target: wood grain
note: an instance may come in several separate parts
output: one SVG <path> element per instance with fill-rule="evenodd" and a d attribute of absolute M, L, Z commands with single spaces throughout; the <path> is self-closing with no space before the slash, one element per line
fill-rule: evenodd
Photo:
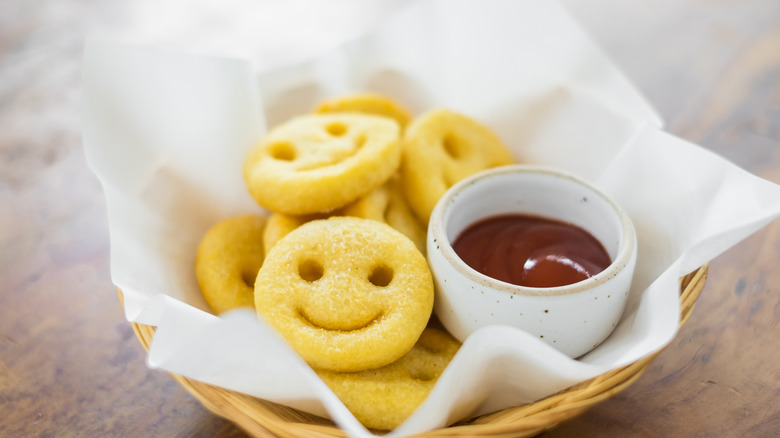
<path fill-rule="evenodd" d="M 79 66 L 83 37 L 97 28 L 133 25 L 127 6 L 114 2 L 94 0 L 42 1 L 7 0 L 0 3 L 0 413 L 0 437 L 139 436 L 192 437 L 246 437 L 236 426 L 210 413 L 166 374 L 148 370 L 144 353 L 124 315 L 110 280 L 108 235 L 101 187 L 88 169 L 81 147 L 79 111 Z M 760 176 L 780 184 L 780 3 L 773 0 L 724 1 L 706 0 L 641 0 L 633 3 L 614 0 L 572 0 L 563 2 L 660 112 L 670 132 L 706 147 Z M 777 220 L 710 263 L 709 279 L 691 318 L 672 343 L 631 387 L 573 420 L 543 434 L 547 437 L 679 437 L 727 436 L 774 437 L 780 429 L 780 283 L 780 224 Z"/>

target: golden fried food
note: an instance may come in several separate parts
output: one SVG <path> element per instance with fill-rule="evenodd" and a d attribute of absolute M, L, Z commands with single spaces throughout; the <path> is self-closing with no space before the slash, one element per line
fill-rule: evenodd
<path fill-rule="evenodd" d="M 244 177 L 250 193 L 260 205 L 276 212 L 297 215 L 326 212 L 340 207 L 366 194 L 382 184 L 397 171 L 400 161 L 400 137 L 398 124 L 389 118 L 350 113 L 299 116 L 275 128 L 256 146 L 251 150 L 244 164 Z"/>
<path fill-rule="evenodd" d="M 263 231 L 266 221 L 265 217 L 257 215 L 243 215 L 222 220 L 209 229 L 202 239 L 197 250 L 195 268 L 198 283 L 207 302 L 214 312 L 218 314 L 240 307 L 254 308 L 254 285 L 257 274 L 264 261 Z"/>
<path fill-rule="evenodd" d="M 409 112 L 394 100 L 382 95 L 373 93 L 362 93 L 335 98 L 321 103 L 315 110 L 316 113 L 354 112 L 378 115 L 394 119 L 402 129 L 410 122 L 412 118 Z"/>
<path fill-rule="evenodd" d="M 305 223 L 277 242 L 268 253 L 255 283 L 255 302 L 258 315 L 279 332 L 311 367 L 324 370 L 349 372 L 377 368 L 395 361 L 411 349 L 427 324 L 433 305 L 433 282 L 426 260 L 411 240 L 388 225 L 368 219 L 340 216 Z"/>
<path fill-rule="evenodd" d="M 426 230 L 409 207 L 402 190 L 399 179 L 396 175 L 375 190 L 342 208 L 329 213 L 318 213 L 306 215 L 290 215 L 279 213 L 272 213 L 269 217 L 265 228 L 263 240 L 266 254 L 276 242 L 301 225 L 310 221 L 335 216 L 350 216 L 375 220 L 388 224 L 411 239 L 422 253 L 425 254 L 426 240 Z"/>
<path fill-rule="evenodd" d="M 343 208 L 341 212 L 344 215 L 352 216 L 375 220 L 386 223 L 410 238 L 422 253 L 426 253 L 426 241 L 427 231 L 420 222 L 410 207 L 405 197 L 398 177 L 394 176 L 386 183 L 365 196 Z"/>
<path fill-rule="evenodd" d="M 427 397 L 441 374 L 460 347 L 460 343 L 446 332 L 432 328 L 426 328 L 413 348 L 397 361 L 378 369 L 352 373 L 340 373 L 317 370 L 319 375 L 362 424 L 371 429 L 392 430 L 408 418 Z"/>
<path fill-rule="evenodd" d="M 499 138 L 489 129 L 468 117 L 445 109 L 438 109 L 430 112 L 416 119 L 407 129 L 404 137 L 401 173 L 404 192 L 411 206 L 419 218 L 426 226 L 433 208 L 447 189 L 465 177 L 491 167 L 510 164 L 514 161 L 509 151 Z"/>
<path fill-rule="evenodd" d="M 290 215 L 279 213 L 272 213 L 269 217 L 266 224 L 263 235 L 263 242 L 266 255 L 274 244 L 295 229 L 307 222 L 314 220 L 328 218 L 329 214 Z"/>

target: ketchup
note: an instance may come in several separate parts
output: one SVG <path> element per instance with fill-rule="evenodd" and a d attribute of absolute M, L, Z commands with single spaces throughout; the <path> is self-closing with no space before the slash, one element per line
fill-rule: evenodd
<path fill-rule="evenodd" d="M 584 229 L 561 221 L 535 216 L 519 214 L 510 214 L 487 218 L 470 225 L 454 240 L 453 247 L 455 251 L 466 264 L 483 274 L 498 280 L 517 285 L 531 287 L 553 287 L 571 284 L 584 280 L 601 272 L 610 265 L 611 259 L 601 243 Z"/>

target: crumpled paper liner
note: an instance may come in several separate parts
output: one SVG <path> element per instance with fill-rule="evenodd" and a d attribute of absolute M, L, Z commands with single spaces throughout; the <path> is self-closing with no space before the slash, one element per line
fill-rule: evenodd
<path fill-rule="evenodd" d="M 123 292 L 127 320 L 158 327 L 148 357 L 149 366 L 333 418 L 352 437 L 372 436 L 288 346 L 250 311 L 238 310 L 218 318 L 208 313 L 193 273 L 196 248 L 205 231 L 220 219 L 243 213 L 265 213 L 249 196 L 240 171 L 246 154 L 268 128 L 296 114 L 308 112 L 322 99 L 366 89 L 390 95 L 416 114 L 444 106 L 482 121 L 503 138 L 519 161 L 556 166 L 592 182 L 620 202 L 633 219 L 638 234 L 639 256 L 628 307 L 613 336 L 587 355 L 574 361 L 520 330 L 501 326 L 485 327 L 468 338 L 422 407 L 389 436 L 401 436 L 440 427 L 462 418 L 533 401 L 662 349 L 676 335 L 679 313 L 679 277 L 698 267 L 780 215 L 780 187 L 750 174 L 702 148 L 664 132 L 658 116 L 555 2 L 498 0 L 482 2 L 430 0 L 413 3 L 372 32 L 310 61 L 256 73 L 248 60 L 201 56 L 94 39 L 86 45 L 83 68 L 84 140 L 89 163 L 104 186 L 110 228 L 112 279 Z"/>

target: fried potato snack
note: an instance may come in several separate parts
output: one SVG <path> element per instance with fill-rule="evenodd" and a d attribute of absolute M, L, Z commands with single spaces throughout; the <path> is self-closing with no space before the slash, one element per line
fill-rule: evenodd
<path fill-rule="evenodd" d="M 202 239 L 197 250 L 195 268 L 197 279 L 205 299 L 215 313 L 220 314 L 238 307 L 247 307 L 254 308 L 254 285 L 257 274 L 264 261 L 263 233 L 266 221 L 263 216 L 253 215 L 242 215 L 221 221 L 209 229 Z"/>
<path fill-rule="evenodd" d="M 347 113 L 298 116 L 274 129 L 249 153 L 244 165 L 244 177 L 250 193 L 260 205 L 276 212 L 297 215 L 325 212 L 338 208 L 366 194 L 382 184 L 398 170 L 400 159 L 400 129 L 397 123 L 384 117 Z"/>
<path fill-rule="evenodd" d="M 371 429 L 392 430 L 408 418 L 427 397 L 441 374 L 460 347 L 460 343 L 445 331 L 427 327 L 413 348 L 397 361 L 378 369 L 352 373 L 340 373 L 324 371 L 316 372 L 363 425 Z"/>
<path fill-rule="evenodd" d="M 388 97 L 379 94 L 371 93 L 364 93 L 345 96 L 336 98 L 323 102 L 315 109 L 315 113 L 323 113 L 354 112 L 379 115 L 393 119 L 403 128 L 413 119 L 409 112 L 399 104 Z"/>
<path fill-rule="evenodd" d="M 432 312 L 433 300 L 433 281 L 425 258 L 409 239 L 386 224 L 366 219 L 340 216 L 305 223 L 277 242 L 268 254 L 255 282 L 255 302 L 258 315 L 279 332 L 307 363 L 316 369 L 347 372 L 378 368 L 397 360 L 411 349 L 424 329 Z"/>
<path fill-rule="evenodd" d="M 404 137 L 401 173 L 404 192 L 411 206 L 419 218 L 426 226 L 433 208 L 447 189 L 465 177 L 488 168 L 512 163 L 513 159 L 508 149 L 492 131 L 472 119 L 445 109 L 438 109 L 430 112 L 416 119 L 407 129 Z"/>
<path fill-rule="evenodd" d="M 275 243 L 295 229 L 304 224 L 313 220 L 329 218 L 328 214 L 292 215 L 278 213 L 272 213 L 269 217 L 266 224 L 263 235 L 263 242 L 266 255 L 275 244 Z"/>
<path fill-rule="evenodd" d="M 375 220 L 386 223 L 410 238 L 422 253 L 426 254 L 426 243 L 427 231 L 419 221 L 406 200 L 398 177 L 394 176 L 386 183 L 365 196 L 343 208 L 341 212 L 345 215 Z"/>

